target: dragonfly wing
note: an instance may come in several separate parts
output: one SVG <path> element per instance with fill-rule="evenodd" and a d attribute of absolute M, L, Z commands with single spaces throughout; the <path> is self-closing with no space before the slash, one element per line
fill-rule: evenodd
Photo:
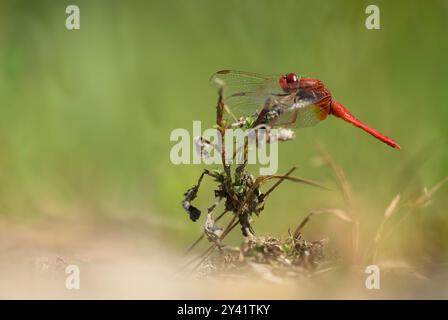
<path fill-rule="evenodd" d="M 326 114 L 323 118 L 323 115 L 322 110 L 320 106 L 315 104 L 311 104 L 298 109 L 297 110 L 297 118 L 294 124 L 294 126 L 298 128 L 315 126 L 316 125 L 326 117 Z"/>
<path fill-rule="evenodd" d="M 267 108 L 271 109 L 273 107 L 277 104 L 282 106 L 286 110 L 288 106 L 286 106 L 279 101 L 278 96 L 270 94 L 254 92 L 243 92 L 245 93 L 236 94 L 229 97 L 224 100 L 232 116 L 237 119 L 241 117 L 256 116 L 260 113 L 262 109 Z"/>
<path fill-rule="evenodd" d="M 223 70 L 214 74 L 211 79 L 213 83 L 224 88 L 224 96 L 229 97 L 235 94 L 246 92 L 259 93 L 267 93 L 265 94 L 273 93 L 275 94 L 284 93 L 278 82 L 281 76 L 271 75 L 263 75 L 255 73 L 231 70 Z"/>
<path fill-rule="evenodd" d="M 268 76 L 254 73 L 230 70 L 224 70 L 218 72 L 213 75 L 211 81 L 218 86 L 223 87 L 224 101 L 229 110 L 229 119 L 237 120 L 241 117 L 253 116 L 259 113 L 263 108 L 266 102 L 270 98 L 274 98 L 285 95 L 278 82 L 279 76 Z"/>
<path fill-rule="evenodd" d="M 329 103 L 328 102 L 329 97 L 315 96 L 317 97 L 312 97 L 302 98 L 292 104 L 284 103 L 290 106 L 284 110 L 284 111 L 278 118 L 275 122 L 275 127 L 284 126 L 300 128 L 307 127 L 315 126 L 320 122 L 325 119 L 328 114 Z"/>

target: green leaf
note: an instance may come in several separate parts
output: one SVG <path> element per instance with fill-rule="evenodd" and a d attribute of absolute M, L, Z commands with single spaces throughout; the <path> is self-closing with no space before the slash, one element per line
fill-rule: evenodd
<path fill-rule="evenodd" d="M 245 120 L 244 126 L 246 129 L 251 128 L 252 128 L 253 125 L 255 121 L 255 119 L 256 118 L 248 116 L 250 117 L 246 117 Z"/>
<path fill-rule="evenodd" d="M 245 191 L 245 186 L 243 185 L 235 185 L 234 188 L 235 193 L 240 194 L 244 193 Z"/>

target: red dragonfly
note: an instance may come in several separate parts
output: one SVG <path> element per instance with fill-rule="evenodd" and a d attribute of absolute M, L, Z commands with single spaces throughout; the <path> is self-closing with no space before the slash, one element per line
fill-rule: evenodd
<path fill-rule="evenodd" d="M 224 100 L 228 112 L 235 121 L 253 115 L 257 120 L 257 124 L 263 124 L 273 127 L 285 126 L 306 127 L 313 126 L 326 119 L 328 115 L 333 115 L 355 125 L 376 138 L 394 148 L 400 149 L 399 145 L 392 139 L 382 134 L 363 123 L 350 113 L 343 105 L 333 98 L 331 93 L 320 80 L 300 76 L 294 73 L 289 73 L 279 76 L 268 76 L 254 73 L 230 70 L 222 70 L 212 75 L 212 81 L 224 87 Z"/>

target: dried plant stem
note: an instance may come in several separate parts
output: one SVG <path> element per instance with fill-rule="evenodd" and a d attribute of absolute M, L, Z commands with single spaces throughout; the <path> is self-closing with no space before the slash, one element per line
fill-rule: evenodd
<path fill-rule="evenodd" d="M 238 218 L 236 214 L 229 223 L 220 238 L 220 241 L 224 239 L 234 228 L 238 225 L 239 221 L 234 221 Z M 201 259 L 200 263 L 193 269 L 196 270 L 199 266 L 199 265 L 203 263 L 208 256 L 209 254 L 216 245 L 211 245 L 207 250 L 196 259 L 194 260 L 190 263 L 188 265 L 197 260 L 197 259 Z M 283 178 L 278 181 L 265 193 L 264 197 L 265 197 L 271 193 L 274 189 L 280 185 L 282 181 L 296 169 L 294 166 L 293 168 L 288 171 Z M 238 211 L 238 217 L 241 213 L 241 210 L 244 206 L 247 200 L 245 200 L 241 205 L 239 210 Z M 249 194 L 259 185 L 255 184 L 254 185 L 248 193 Z M 196 242 L 199 242 L 204 236 L 203 234 Z M 225 213 L 227 212 L 224 212 L 220 217 Z"/>
<path fill-rule="evenodd" d="M 300 232 L 303 228 L 309 221 L 313 213 L 311 212 L 304 218 L 296 229 L 293 234 L 293 238 L 296 239 L 299 237 L 300 233 Z"/>
<path fill-rule="evenodd" d="M 264 199 L 280 185 L 292 172 L 296 170 L 296 167 L 293 167 L 283 176 L 269 189 L 264 193 L 263 197 Z"/>
<path fill-rule="evenodd" d="M 353 259 L 356 263 L 358 259 L 359 245 L 359 237 L 360 233 L 359 231 L 360 225 L 359 220 L 359 216 L 356 209 L 355 210 L 353 193 L 349 182 L 342 167 L 333 159 L 329 153 L 324 147 L 323 145 L 319 144 L 317 146 L 317 150 L 327 166 L 332 170 L 335 176 L 338 185 L 341 191 L 343 198 L 352 221 L 352 230 L 351 235 L 352 241 L 352 251 Z"/>
<path fill-rule="evenodd" d="M 216 245 L 214 244 L 213 244 L 205 250 L 202 254 L 194 258 L 185 264 L 181 269 L 182 270 L 184 269 L 198 260 L 201 259 L 200 263 L 199 264 L 195 266 L 193 270 L 196 270 L 199 265 L 203 262 L 208 255 Z M 232 226 L 232 222 L 233 224 L 236 218 L 235 216 L 234 216 L 231 221 L 228 225 L 223 233 L 220 238 L 220 241 L 224 239 L 224 238 L 228 233 L 230 231 L 228 231 Z M 200 236 L 203 237 L 204 235 Z"/>
<path fill-rule="evenodd" d="M 414 214 L 417 209 L 422 208 L 431 200 L 433 195 L 446 183 L 448 182 L 448 176 L 447 176 L 427 191 L 426 190 L 415 200 L 402 207 L 407 207 L 409 210 L 404 214 L 402 216 L 394 225 L 390 230 L 381 237 L 381 241 L 387 241 L 398 227 L 404 224 L 405 221 L 413 214 Z"/>
<path fill-rule="evenodd" d="M 293 235 L 295 239 L 299 236 L 300 232 L 303 228 L 308 222 L 313 215 L 320 214 L 331 214 L 343 221 L 347 223 L 352 223 L 351 217 L 348 216 L 344 211 L 337 209 L 328 208 L 326 209 L 322 209 L 314 210 L 307 215 L 302 221 L 296 229 Z"/>
<path fill-rule="evenodd" d="M 212 253 L 213 249 L 217 247 L 216 244 L 212 244 L 205 252 L 186 265 L 185 267 L 196 261 L 200 258 L 200 260 L 193 269 L 192 272 L 196 271 L 200 266 L 209 256 Z M 234 221 L 236 220 L 236 216 L 234 216 L 228 225 L 223 233 L 220 238 L 220 242 L 239 224 L 239 221 Z"/>
<path fill-rule="evenodd" d="M 204 233 L 186 250 L 186 253 L 185 251 L 184 256 L 188 255 L 200 242 L 205 236 Z M 215 222 L 218 222 L 225 214 L 229 212 L 229 211 L 226 210 L 220 214 L 215 220 Z"/>
<path fill-rule="evenodd" d="M 221 242 L 238 224 L 240 220 L 236 221 L 241 214 L 242 209 L 246 203 L 249 197 L 246 198 L 240 205 L 239 209 L 227 226 L 220 238 Z M 193 271 L 197 269 L 205 260 L 216 246 L 215 244 L 214 244 L 207 248 L 205 252 L 188 263 L 184 267 L 184 268 L 193 263 L 199 259 L 201 259 L 197 265 L 193 269 Z M 279 180 L 262 196 L 265 198 L 281 184 L 297 167 L 293 167 L 283 176 L 278 176 Z M 188 254 L 204 237 L 204 233 L 191 245 L 187 252 Z M 248 195 L 252 193 L 259 185 L 261 181 L 259 183 L 255 183 L 251 188 L 248 193 Z M 217 221 L 228 211 L 225 211 L 215 220 Z"/>
<path fill-rule="evenodd" d="M 431 199 L 435 192 L 436 192 L 448 181 L 448 177 L 445 177 L 430 189 L 426 191 L 426 188 L 423 193 L 416 199 L 406 204 L 398 206 L 398 202 L 400 201 L 400 197 L 398 194 L 391 202 L 385 212 L 384 217 L 381 223 L 378 228 L 375 236 L 370 247 L 372 253 L 371 258 L 373 262 L 377 262 L 378 258 L 379 247 L 381 243 L 386 241 L 390 238 L 397 228 L 404 224 L 405 221 L 414 213 L 416 209 L 424 207 Z M 389 221 L 390 217 L 401 210 L 406 208 L 408 209 L 390 229 L 388 232 L 385 232 L 386 223 Z M 368 257 L 368 253 L 371 251 L 366 250 L 365 257 L 365 261 Z"/>
<path fill-rule="evenodd" d="M 321 184 L 311 180 L 298 177 L 291 177 L 287 175 L 282 176 L 280 175 L 273 175 L 271 176 L 266 176 L 264 181 L 275 179 L 287 180 L 295 182 L 298 182 L 312 186 L 318 187 L 326 190 L 330 190 L 330 189 Z"/>
<path fill-rule="evenodd" d="M 232 188 L 232 179 L 230 165 L 227 163 L 225 147 L 225 132 L 227 125 L 224 120 L 224 116 L 225 104 L 223 98 L 223 87 L 220 87 L 218 94 L 218 99 L 216 109 L 217 110 L 216 123 L 220 135 L 221 151 L 221 160 L 224 170 L 226 177 L 226 181 L 225 185 L 226 191 L 229 196 L 234 204 L 238 201 L 237 200 Z"/>
<path fill-rule="evenodd" d="M 244 201 L 241 203 L 237 212 L 228 225 L 224 231 L 220 238 L 220 242 L 221 241 L 238 225 L 240 221 L 236 221 L 238 216 L 240 216 L 245 205 L 249 197 L 246 197 Z M 205 260 L 216 246 L 217 245 L 213 244 L 201 255 L 185 266 L 187 266 L 192 263 L 198 259 L 202 258 L 198 264 L 193 268 L 193 271 L 197 269 Z M 254 189 L 258 187 L 260 185 L 256 182 L 251 188 L 247 194 L 249 195 L 249 194 L 253 193 Z M 271 192 L 285 179 L 280 179 L 274 186 L 269 189 L 269 192 Z M 287 174 L 288 174 L 292 173 L 295 169 L 296 168 L 292 168 Z"/>
<path fill-rule="evenodd" d="M 400 210 L 398 204 L 400 200 L 400 196 L 399 194 L 394 197 L 389 205 L 386 209 L 381 222 L 372 241 L 370 248 L 372 248 L 372 263 L 376 263 L 378 257 L 379 247 L 382 240 L 384 231 L 386 224 L 389 220 L 392 215 Z M 364 261 L 366 259 L 369 252 L 369 247 L 365 253 Z"/>
<path fill-rule="evenodd" d="M 224 113 L 224 109 L 223 92 L 223 87 L 220 87 L 218 91 L 218 100 L 216 108 L 217 112 L 216 113 L 216 123 L 221 132 L 222 128 L 223 130 L 223 124 L 224 120 L 223 119 Z"/>

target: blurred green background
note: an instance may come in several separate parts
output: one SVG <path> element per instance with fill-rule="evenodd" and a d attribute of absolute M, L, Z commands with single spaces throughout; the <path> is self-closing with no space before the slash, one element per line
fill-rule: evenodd
<path fill-rule="evenodd" d="M 363 237 L 371 236 L 387 205 L 398 192 L 411 196 L 426 186 L 432 186 L 448 174 L 448 110 L 446 100 L 448 65 L 446 61 L 448 22 L 448 1 L 374 1 L 381 11 L 381 30 L 366 30 L 366 7 L 372 1 L 254 1 L 75 1 L 81 12 L 81 30 L 69 31 L 65 28 L 65 8 L 73 1 L 2 1 L 0 6 L 0 216 L 4 219 L 28 219 L 38 217 L 55 217 L 65 219 L 96 219 L 100 221 L 147 221 L 159 231 L 183 248 L 201 231 L 201 223 L 192 223 L 180 206 L 183 192 L 195 183 L 204 165 L 176 166 L 170 163 L 169 152 L 174 143 L 169 141 L 169 133 L 176 128 L 191 128 L 193 120 L 202 120 L 204 128 L 213 125 L 216 93 L 209 83 L 209 76 L 219 69 L 234 69 L 270 74 L 294 72 L 320 79 L 326 83 L 335 97 L 360 119 L 397 140 L 403 150 L 393 150 L 352 126 L 332 118 L 313 128 L 298 130 L 296 140 L 280 145 L 280 172 L 296 165 L 298 175 L 320 181 L 334 190 L 329 192 L 285 182 L 270 199 L 255 227 L 258 233 L 287 234 L 313 208 L 344 206 L 328 168 L 313 166 L 316 142 L 320 140 L 345 170 L 354 190 L 362 221 Z M 448 252 L 447 188 L 442 188 L 433 202 L 400 236 L 402 245 L 416 250 L 418 242 L 429 241 L 433 253 Z M 312 220 L 309 236 L 336 237 L 331 217 Z M 213 202 L 213 183 L 206 182 L 196 203 L 203 210 Z M 349 232 L 341 226 L 338 232 Z"/>

